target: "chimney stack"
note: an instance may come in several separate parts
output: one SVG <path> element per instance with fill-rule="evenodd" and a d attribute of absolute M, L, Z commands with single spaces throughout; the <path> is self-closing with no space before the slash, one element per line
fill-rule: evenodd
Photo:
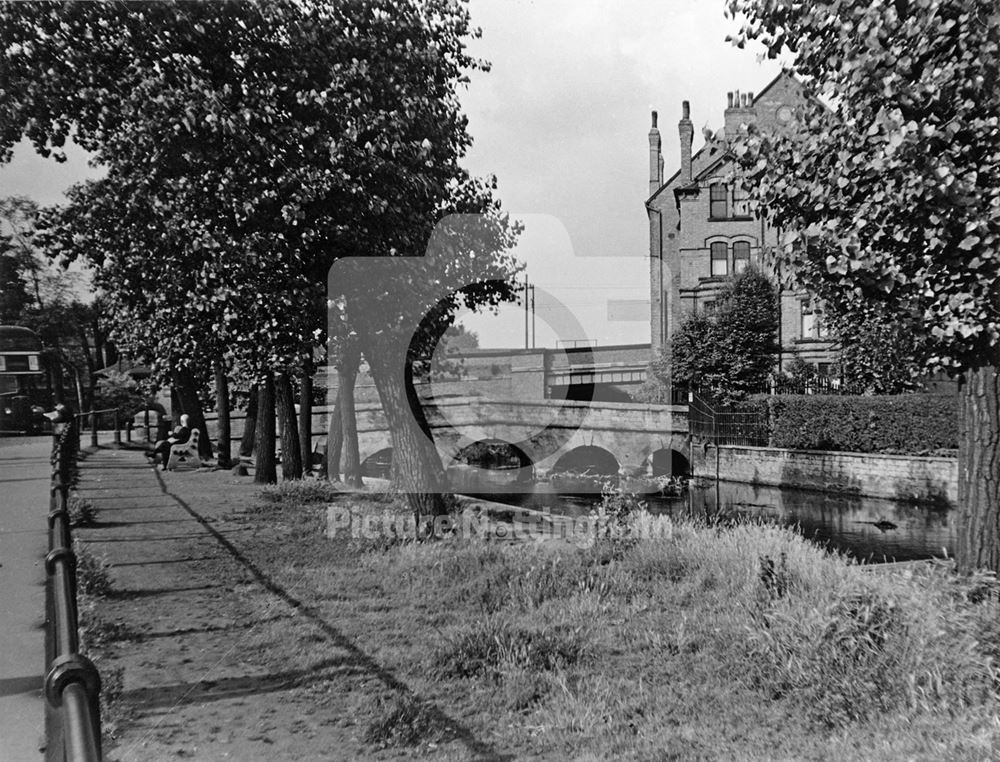
<path fill-rule="evenodd" d="M 732 141 L 739 133 L 741 125 L 753 123 L 756 117 L 753 92 L 741 93 L 737 90 L 727 94 L 727 107 L 725 113 L 725 137 L 727 141 Z"/>
<path fill-rule="evenodd" d="M 682 104 L 682 117 L 678 125 L 680 140 L 681 164 L 681 181 L 685 183 L 691 182 L 692 178 L 692 146 L 694 131 L 693 124 L 690 118 L 690 109 L 689 102 L 685 100 Z"/>
<path fill-rule="evenodd" d="M 653 110 L 651 115 L 652 123 L 649 135 L 649 152 L 650 156 L 649 165 L 649 194 L 650 196 L 658 190 L 662 184 L 662 172 L 663 160 L 661 154 L 661 142 L 660 133 L 657 126 L 658 115 L 657 111 Z"/>

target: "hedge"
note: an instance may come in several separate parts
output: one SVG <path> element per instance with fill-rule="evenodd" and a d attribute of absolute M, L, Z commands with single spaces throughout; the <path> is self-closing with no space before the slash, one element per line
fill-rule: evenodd
<path fill-rule="evenodd" d="M 955 396 L 934 394 L 904 394 L 888 396 L 757 395 L 743 404 L 758 410 L 764 405 L 768 409 L 770 444 L 780 448 L 863 452 L 872 453 L 890 451 L 914 454 L 957 448 L 958 422 L 958 401 Z"/>

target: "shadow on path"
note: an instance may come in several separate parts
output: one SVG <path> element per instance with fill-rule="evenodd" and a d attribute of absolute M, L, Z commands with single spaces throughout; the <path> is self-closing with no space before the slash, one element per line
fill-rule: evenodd
<path fill-rule="evenodd" d="M 501 762 L 514 759 L 512 755 L 499 753 L 494 747 L 476 737 L 471 730 L 449 716 L 438 706 L 420 697 L 405 683 L 363 651 L 356 643 L 323 618 L 317 610 L 297 598 L 267 575 L 207 520 L 190 506 L 184 499 L 169 491 L 160 474 L 157 470 L 155 474 L 163 494 L 171 498 L 193 518 L 223 546 L 239 564 L 245 568 L 259 584 L 286 603 L 315 625 L 338 647 L 348 652 L 350 657 L 339 662 L 345 666 L 356 666 L 380 680 L 386 687 L 399 692 L 421 705 L 435 720 L 440 726 L 450 729 L 469 751 L 480 759 Z"/>

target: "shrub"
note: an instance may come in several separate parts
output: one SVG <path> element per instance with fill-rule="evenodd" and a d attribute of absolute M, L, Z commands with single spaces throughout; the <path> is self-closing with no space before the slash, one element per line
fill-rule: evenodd
<path fill-rule="evenodd" d="M 957 400 L 949 395 L 905 394 L 889 396 L 850 396 L 802 395 L 756 396 L 743 405 L 749 409 L 758 409 L 762 405 L 768 405 L 772 446 L 785 448 L 861 452 L 880 452 L 888 450 L 909 453 L 919 453 L 957 447 Z"/>

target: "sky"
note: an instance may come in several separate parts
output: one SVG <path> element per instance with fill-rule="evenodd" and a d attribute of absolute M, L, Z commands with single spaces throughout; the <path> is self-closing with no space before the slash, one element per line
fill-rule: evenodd
<path fill-rule="evenodd" d="M 648 195 L 648 136 L 651 109 L 657 109 L 667 177 L 679 166 L 678 121 L 683 100 L 690 101 L 697 151 L 702 127 L 720 128 L 728 90 L 759 92 L 780 70 L 776 62 L 760 62 L 756 51 L 737 49 L 724 39 L 736 23 L 723 17 L 724 0 L 504 0 L 469 0 L 473 23 L 482 29 L 482 38 L 469 43 L 471 53 L 492 63 L 490 73 L 475 72 L 462 100 L 474 141 L 465 164 L 476 175 L 496 174 L 503 206 L 526 225 L 517 251 L 535 288 L 537 346 L 557 346 L 557 342 L 644 343 L 649 341 L 648 313 L 639 312 L 637 321 L 608 320 L 608 300 L 648 300 L 648 222 L 643 204 Z M 25 144 L 19 146 L 11 163 L 0 168 L 0 196 L 27 195 L 46 205 L 60 202 L 68 185 L 95 174 L 82 151 L 70 151 L 66 165 L 40 158 Z M 524 347 L 524 308 L 512 305 L 497 315 L 463 315 L 462 322 L 479 334 L 481 346 Z"/>

